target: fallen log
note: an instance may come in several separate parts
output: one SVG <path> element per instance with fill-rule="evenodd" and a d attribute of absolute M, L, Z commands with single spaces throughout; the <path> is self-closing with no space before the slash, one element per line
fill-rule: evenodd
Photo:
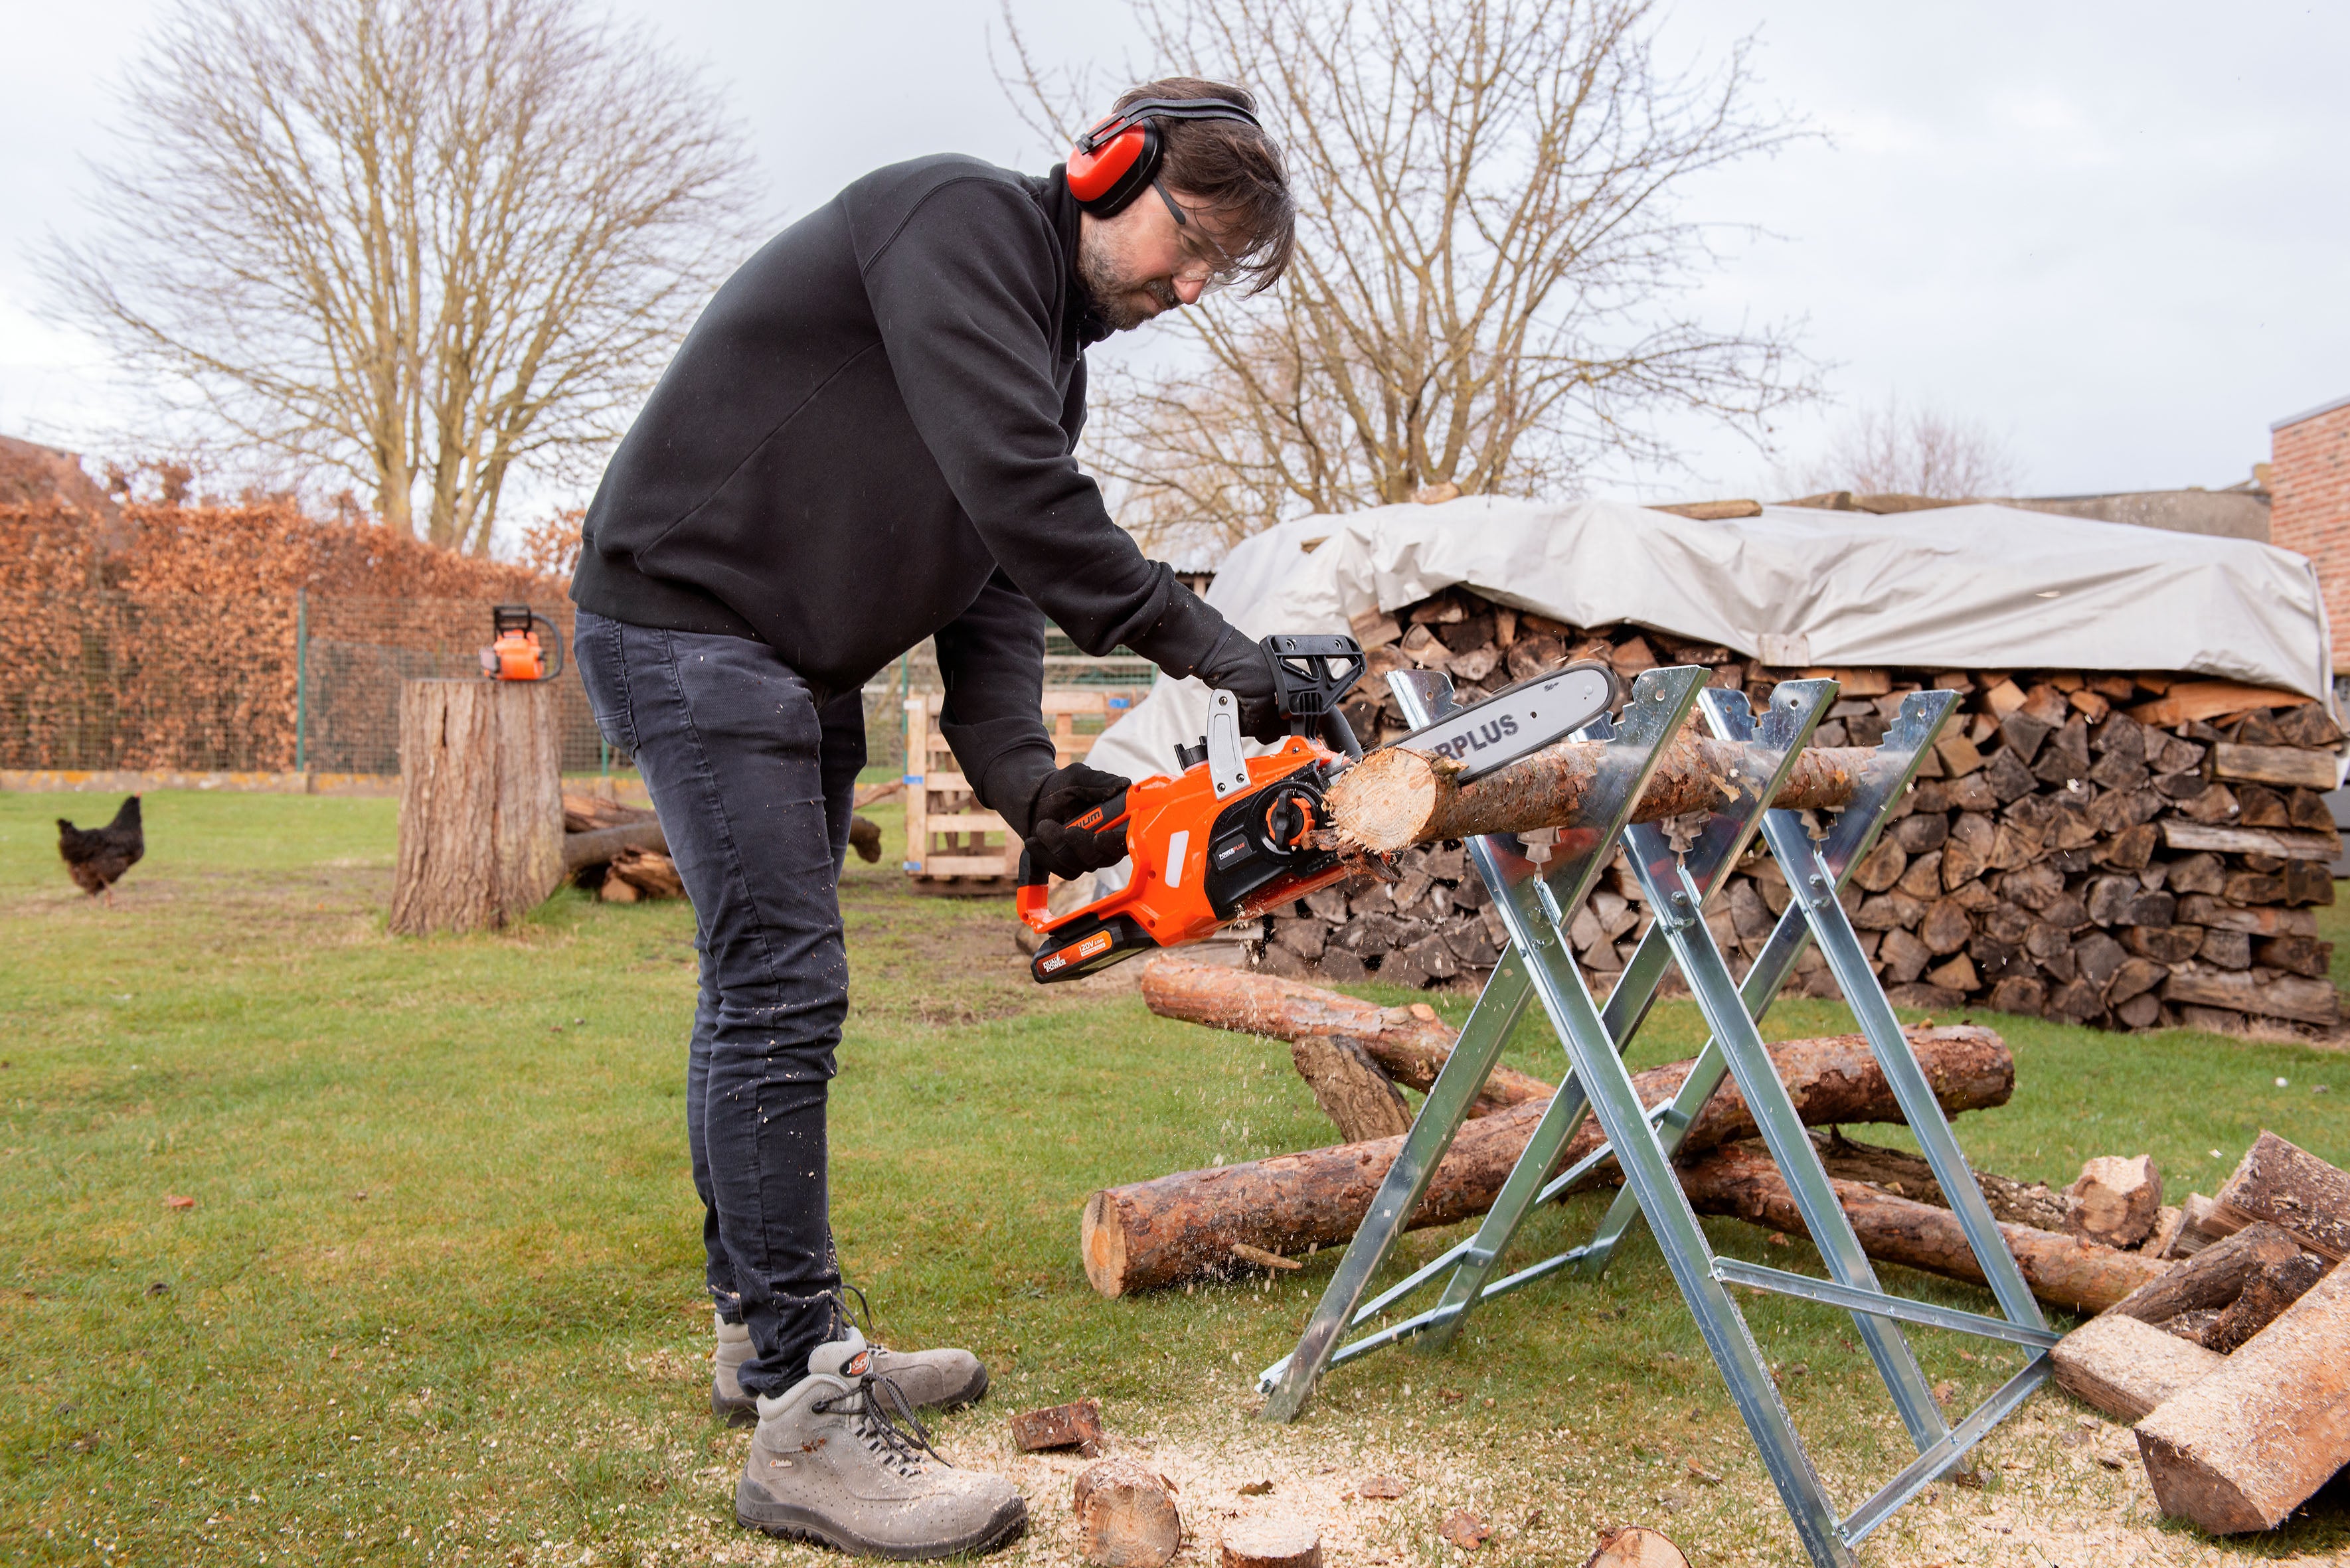
<path fill-rule="evenodd" d="M 1236 1243 L 1283 1254 L 1347 1241 L 1358 1226 L 1403 1139 L 1391 1137 L 1171 1175 L 1095 1192 L 1081 1220 L 1081 1254 L 1089 1281 L 1103 1295 L 1115 1296 L 1230 1272 Z M 1901 1113 L 1862 1035 L 1853 1034 L 1779 1043 L 1769 1047 L 1776 1069 L 1806 1125 L 1898 1121 Z M 1449 1223 L 1486 1211 L 1530 1138 L 1547 1101 L 1530 1101 L 1462 1125 L 1409 1223 L 1411 1228 Z M 1946 1114 L 2004 1104 L 2013 1089 L 2013 1057 L 1997 1033 L 1977 1025 L 1907 1030 L 1912 1049 Z M 1694 1153 L 1755 1133 L 1755 1123 L 1732 1083 L 1725 1082 L 1690 1126 L 1685 1147 Z M 1636 1074 L 1633 1081 L 1644 1105 L 1654 1106 L 1672 1098 L 1690 1065 L 1681 1061 Z M 1587 1117 L 1561 1155 L 1559 1169 L 1584 1157 L 1604 1141 L 1595 1122 Z"/>
<path fill-rule="evenodd" d="M 2064 1336 L 2051 1352 L 2054 1376 L 2059 1386 L 2091 1407 L 2118 1420 L 2136 1423 L 2174 1395 L 2222 1366 L 2224 1357 L 2192 1342 L 2178 1338 L 2141 1320 L 2107 1310 Z"/>
<path fill-rule="evenodd" d="M 2067 1311 L 2099 1313 L 2171 1268 L 2170 1264 L 2071 1236 L 2004 1222 L 2000 1227 L 2034 1297 Z M 1866 1252 L 1873 1258 L 1981 1284 L 1986 1281 L 1954 1213 L 1858 1183 L 1831 1179 L 1835 1192 Z M 1793 1234 L 1808 1234 L 1786 1181 L 1758 1142 L 1724 1147 L 1684 1166 L 1679 1178 L 1694 1209 L 1702 1213 L 1743 1219 Z"/>
<path fill-rule="evenodd" d="M 1452 760 L 1396 745 L 1373 753 L 1339 776 L 1326 799 L 1340 839 L 1350 846 L 1388 855 L 1428 841 L 1576 826 L 1607 747 L 1600 742 L 1568 742 L 1533 754 L 1470 784 L 1455 783 L 1461 766 Z M 1730 779 L 1758 767 L 1751 746 L 1682 734 L 1666 750 L 1631 816 L 1634 822 L 1656 821 L 1714 807 L 1731 795 Z M 1809 748 L 1797 760 L 1774 803 L 1779 807 L 1803 809 L 1841 806 L 1849 800 L 1867 748 Z"/>
<path fill-rule="evenodd" d="M 563 866 L 567 875 L 588 866 L 608 862 L 627 849 L 647 850 L 667 855 L 666 838 L 658 820 L 646 820 L 614 826 L 565 834 L 563 841 Z"/>
<path fill-rule="evenodd" d="M 2306 1247 L 2338 1263 L 2350 1254 L 2350 1174 L 2264 1129 L 2213 1199 L 2215 1210 L 2240 1225 L 2264 1220 L 2293 1233 Z"/>
<path fill-rule="evenodd" d="M 1837 1127 L 1811 1135 L 1829 1175 L 1877 1187 L 1899 1196 L 1946 1209 L 1950 1207 L 1927 1161 L 1918 1154 L 1851 1141 Z M 2072 1202 L 2065 1195 L 2039 1183 L 2025 1183 L 1991 1172 L 1975 1170 L 1975 1180 L 1993 1215 L 1999 1220 L 2054 1231 L 2068 1229 Z"/>
<path fill-rule="evenodd" d="M 1293 1042 L 1313 1037 L 1357 1043 L 1394 1083 L 1424 1093 L 1432 1085 L 1457 1037 L 1429 1006 L 1387 1007 L 1318 987 L 1264 973 L 1202 963 L 1171 955 L 1150 959 L 1143 970 L 1141 989 L 1146 1004 L 1157 1014 L 1217 1028 Z M 1498 1065 L 1469 1113 L 1477 1117 L 1518 1104 L 1548 1099 L 1555 1085 Z"/>
<path fill-rule="evenodd" d="M 2209 1532 L 2224 1533 L 2273 1528 L 2350 1460 L 2350 1270 L 2336 1269 L 2210 1375 L 2166 1401 L 2136 1428 L 2141 1456 L 2158 1503 L 2166 1513 L 2186 1518 Z"/>

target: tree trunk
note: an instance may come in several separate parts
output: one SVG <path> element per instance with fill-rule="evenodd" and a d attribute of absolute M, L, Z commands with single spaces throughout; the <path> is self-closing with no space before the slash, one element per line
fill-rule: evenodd
<path fill-rule="evenodd" d="M 2210 1375 L 2162 1404 L 2137 1428 L 2142 1459 L 2158 1502 L 2167 1513 L 2186 1518 L 2217 1534 L 2273 1528 L 2350 1460 L 2350 1271 L 2337 1269 Z"/>
<path fill-rule="evenodd" d="M 1403 1140 L 1386 1138 L 1173 1175 L 1095 1192 L 1081 1221 L 1081 1253 L 1089 1281 L 1105 1295 L 1114 1296 L 1230 1272 L 1236 1243 L 1284 1254 L 1345 1241 L 1355 1232 Z M 1862 1035 L 1781 1042 L 1769 1047 L 1776 1069 L 1806 1124 L 1900 1120 L 1900 1111 Z M 1535 1100 L 1463 1124 L 1409 1222 L 1411 1228 L 1450 1223 L 1487 1210 L 1548 1104 Z M 2004 1104 L 2013 1085 L 2013 1059 L 1999 1035 L 1979 1026 L 1908 1030 L 1911 1047 L 1946 1113 Z M 1733 1083 L 1726 1081 L 1689 1128 L 1686 1147 L 1694 1152 L 1754 1134 L 1754 1123 Z M 1655 1106 L 1675 1096 L 1690 1064 L 1684 1062 L 1646 1070 L 1633 1078 L 1644 1106 Z M 1558 1169 L 1584 1157 L 1603 1141 L 1596 1121 L 1587 1116 L 1558 1160 Z"/>
<path fill-rule="evenodd" d="M 2114 1304 L 2173 1265 L 2083 1240 L 2012 1224 L 2001 1224 L 2002 1231 L 2034 1297 L 2067 1311 L 2095 1313 Z M 1852 1181 L 1833 1180 L 1837 1198 L 1869 1257 L 1981 1284 L 1985 1280 L 1954 1213 Z M 1681 1184 L 1698 1211 L 1749 1220 L 1790 1233 L 1807 1234 L 1789 1188 L 1759 1142 L 1725 1147 L 1683 1168 Z"/>
<path fill-rule="evenodd" d="M 439 929 L 469 930 L 503 926 L 546 899 L 566 874 L 556 695 L 550 685 L 476 679 L 411 680 L 403 684 L 400 708 L 400 801 L 398 818 L 398 857 L 390 919 L 392 931 L 414 935 Z"/>
<path fill-rule="evenodd" d="M 1149 960 L 1142 973 L 1142 995 L 1154 1013 L 1227 1030 L 1295 1042 L 1312 1036 L 1357 1043 L 1389 1079 L 1424 1094 L 1431 1085 L 1453 1046 L 1456 1033 L 1426 1005 L 1388 1008 L 1328 990 L 1264 973 L 1209 965 L 1170 954 Z M 1506 1067 L 1497 1066 L 1469 1112 L 1471 1116 L 1484 1116 L 1515 1104 L 1549 1098 L 1554 1085 Z"/>
<path fill-rule="evenodd" d="M 1388 855 L 1428 841 L 1575 826 L 1596 778 L 1604 743 L 1567 742 L 1546 749 L 1469 784 L 1455 784 L 1456 763 L 1399 746 L 1373 753 L 1340 775 L 1326 798 L 1339 836 L 1346 844 Z M 1633 812 L 1633 822 L 1653 821 L 1712 808 L 1729 796 L 1729 779 L 1755 766 L 1752 749 L 1742 744 L 1683 735 L 1672 742 Z M 1787 808 L 1838 807 L 1848 801 L 1867 749 L 1825 748 L 1804 751 L 1773 804 Z"/>

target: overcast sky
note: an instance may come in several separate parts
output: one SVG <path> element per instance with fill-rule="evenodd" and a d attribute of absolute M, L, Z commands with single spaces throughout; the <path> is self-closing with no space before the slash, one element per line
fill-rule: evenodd
<path fill-rule="evenodd" d="M 1742 30 L 1759 31 L 1762 94 L 1806 116 L 1827 138 L 1711 180 L 1693 214 L 1767 227 L 1777 238 L 1739 244 L 1700 302 L 1717 320 L 1797 318 L 1835 403 L 1782 422 L 1783 462 L 1816 453 L 1838 418 L 1888 394 L 1984 424 L 2009 444 L 2033 494 L 2233 483 L 2266 455 L 2271 421 L 2350 392 L 2350 5 L 1950 3 L 1933 7 L 1687 0 L 1670 12 L 1663 50 L 1690 62 L 1714 58 Z M 747 123 L 775 212 L 804 212 L 869 166 L 950 149 L 1038 169 L 1054 160 L 1024 136 L 985 62 L 993 7 L 977 0 L 909 0 L 871 7 L 733 0 L 617 0 L 660 26 Z M 140 0 L 82 0 L 77 5 L 12 5 L 0 95 L 0 432 L 88 446 L 125 421 L 126 405 L 88 342 L 41 321 L 27 257 L 45 234 L 86 226 L 84 158 L 107 151 L 112 82 L 164 7 Z M 1593 492 L 1649 500 L 1756 493 L 1770 488 L 1773 461 L 1703 425 L 1670 421 L 1690 471 L 1604 472 Z M 1115 4 L 1021 0 L 1018 11 L 1039 46 L 1066 60 L 1125 61 L 1134 41 Z"/>

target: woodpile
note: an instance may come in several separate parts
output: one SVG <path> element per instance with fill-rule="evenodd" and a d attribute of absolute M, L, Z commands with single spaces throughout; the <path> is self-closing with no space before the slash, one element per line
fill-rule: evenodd
<path fill-rule="evenodd" d="M 1404 734 L 1383 678 L 1398 668 L 1443 670 L 1466 701 L 1570 659 L 1604 659 L 1627 679 L 1661 664 L 1704 664 L 1711 683 L 1762 701 L 1781 678 L 1833 676 L 1842 694 L 1813 738 L 1833 772 L 1838 748 L 1875 746 L 1909 691 L 1948 688 L 1963 699 L 1875 851 L 1848 884 L 1845 899 L 1877 971 L 1897 1004 L 1936 1010 L 1974 1005 L 2112 1027 L 2331 1029 L 2339 1013 L 2312 906 L 2331 903 L 2338 838 L 2321 794 L 2334 786 L 2341 735 L 2318 706 L 2293 693 L 2165 672 L 1772 669 L 1714 647 L 1628 626 L 1580 629 L 1453 590 L 1356 626 L 1370 661 L 1345 711 L 1366 745 Z M 1348 981 L 1369 975 L 1411 987 L 1476 983 L 1496 961 L 1505 933 L 1458 844 L 1440 839 L 1394 855 L 1384 877 L 1326 889 L 1269 919 L 1259 963 L 1278 975 Z M 1509 794 L 1502 774 L 1450 794 L 1423 763 L 1400 758 L 1350 789 L 1378 788 L 1387 843 L 1481 825 L 1462 803 Z M 1634 879 L 1619 860 L 1572 922 L 1571 942 L 1597 990 L 1619 974 L 1649 919 Z M 1791 897 L 1774 862 L 1758 852 L 1732 874 L 1712 901 L 1708 923 L 1734 964 L 1756 952 Z M 1574 747 L 1528 759 L 1552 799 L 1572 796 Z M 1822 996 L 1833 990 L 1822 960 L 1807 950 L 1790 989 Z M 1654 794 L 1659 809 L 1705 770 L 1668 767 Z"/>
<path fill-rule="evenodd" d="M 1171 955 L 1152 959 L 1142 975 L 1145 1002 L 1161 1015 L 1289 1041 L 1302 1077 L 1349 1141 L 1335 1147 L 1159 1178 L 1096 1191 L 1083 1212 L 1079 1247 L 1090 1282 L 1108 1296 L 1263 1268 L 1295 1266 L 1295 1257 L 1349 1241 L 1401 1146 L 1401 1137 L 1351 1137 L 1352 1098 L 1341 1103 L 1322 1078 L 1333 1054 L 1295 1049 L 1304 1042 L 1344 1047 L 1348 1076 L 1382 1075 L 1386 1091 L 1428 1088 L 1450 1054 L 1453 1034 L 1425 1005 L 1388 1009 L 1280 977 L 1197 963 Z M 1849 1140 L 1840 1124 L 1899 1121 L 1899 1109 L 1860 1035 L 1774 1043 L 1773 1063 L 1820 1150 L 1847 1217 L 1870 1256 L 1979 1283 L 1982 1277 L 1947 1200 L 1920 1157 Z M 2107 1210 L 2134 1201 L 2101 1196 L 2118 1168 L 2131 1195 L 2159 1177 L 2145 1159 L 2094 1161 L 2070 1191 L 1980 1171 L 1975 1178 L 2036 1296 L 2066 1311 L 2103 1311 L 2170 1272 L 2175 1264 L 2142 1245 L 2126 1250 L 2091 1232 Z M 1500 1068 L 1475 1103 L 1409 1223 L 1411 1229 L 1469 1219 L 1489 1209 L 1547 1105 L 1552 1085 Z M 1755 1139 L 1757 1129 L 1734 1085 L 1725 1083 L 1689 1127 L 1679 1177 L 1694 1208 L 1800 1234 L 1804 1228 L 1790 1190 Z M 1907 1036 L 1946 1114 L 2003 1105 L 2013 1089 L 2012 1055 L 1990 1029 L 1913 1027 Z M 1677 1091 L 1690 1064 L 1682 1061 L 1634 1075 L 1643 1104 L 1659 1106 Z M 1587 1118 L 1555 1163 L 1560 1170 L 1594 1151 L 1602 1138 Z M 1618 1179 L 1609 1166 L 1587 1179 L 1593 1187 Z"/>
<path fill-rule="evenodd" d="M 2182 1206 L 2202 1240 L 2183 1261 L 2066 1336 L 2052 1354 L 2059 1384 L 2078 1397 L 2115 1417 L 2135 1423 L 2141 1457 L 2162 1509 L 2217 1534 L 2273 1528 L 2350 1461 L 2350 1276 L 2336 1268 L 2339 1243 L 2350 1227 L 2350 1174 L 2264 1131 L 2221 1189 L 2223 1198 Z"/>
<path fill-rule="evenodd" d="M 595 892 L 601 901 L 624 903 L 684 897 L 684 891 L 654 811 L 630 806 L 606 796 L 567 793 L 563 794 L 564 863 L 576 884 Z"/>

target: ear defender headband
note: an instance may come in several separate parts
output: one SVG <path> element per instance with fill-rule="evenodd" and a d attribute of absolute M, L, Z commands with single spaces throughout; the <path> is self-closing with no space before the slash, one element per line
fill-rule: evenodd
<path fill-rule="evenodd" d="M 1262 129 L 1254 114 L 1236 104 L 1218 99 L 1141 99 L 1095 125 L 1081 137 L 1066 163 L 1064 177 L 1083 210 L 1103 219 L 1114 217 L 1149 187 L 1162 166 L 1165 148 L 1156 121 L 1166 119 L 1228 119 Z"/>

